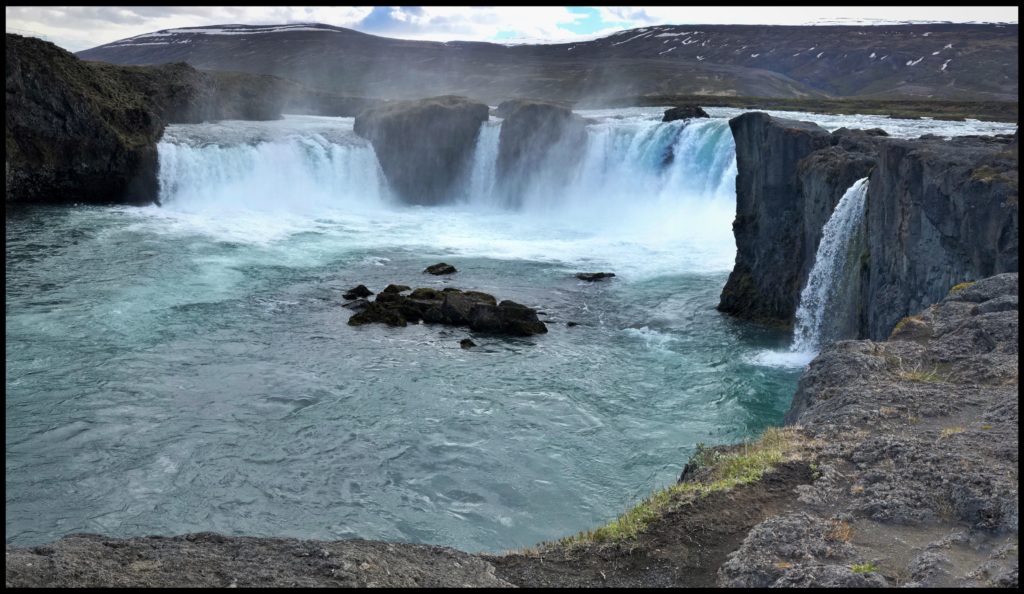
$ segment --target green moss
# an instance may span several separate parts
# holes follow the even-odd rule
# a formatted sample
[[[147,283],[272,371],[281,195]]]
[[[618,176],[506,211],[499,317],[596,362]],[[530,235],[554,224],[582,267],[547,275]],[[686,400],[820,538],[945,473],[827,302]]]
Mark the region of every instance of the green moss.
[[[854,573],[872,573],[878,570],[877,566],[870,562],[865,563],[851,565],[851,571]]]
[[[756,441],[742,445],[727,453],[718,452],[700,447],[691,462],[712,468],[711,476],[707,481],[679,483],[656,492],[611,522],[599,528],[561,539],[558,544],[570,546],[599,542],[620,542],[634,539],[667,511],[715,492],[726,491],[740,485],[756,481],[780,463],[791,457],[798,448],[800,437],[793,428],[770,428]]]
[[[956,294],[965,289],[971,286],[976,283],[973,281],[969,281],[967,282],[963,282],[958,284],[954,286],[950,289],[949,294],[952,295]]]

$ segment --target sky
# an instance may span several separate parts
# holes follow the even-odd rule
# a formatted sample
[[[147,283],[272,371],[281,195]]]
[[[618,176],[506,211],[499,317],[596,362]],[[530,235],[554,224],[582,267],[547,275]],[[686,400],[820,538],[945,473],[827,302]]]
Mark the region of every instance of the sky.
[[[576,41],[598,37],[628,28],[672,24],[843,24],[907,22],[1018,22],[1018,7],[959,7],[885,6],[863,7],[750,6],[736,7],[556,7],[552,6],[446,7],[437,6],[415,7],[270,7],[182,7],[138,6],[124,7],[6,6],[6,31],[43,38],[73,52],[160,29],[225,24],[282,24],[304,22],[318,22],[390,37],[439,41],[463,40],[544,43]]]

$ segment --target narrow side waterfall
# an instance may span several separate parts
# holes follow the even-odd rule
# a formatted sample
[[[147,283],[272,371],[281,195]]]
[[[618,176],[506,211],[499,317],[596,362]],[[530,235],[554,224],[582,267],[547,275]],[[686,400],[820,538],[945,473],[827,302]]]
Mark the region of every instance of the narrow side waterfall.
[[[852,238],[863,219],[869,179],[865,177],[856,181],[843,195],[823,229],[823,233],[807,283],[801,294],[800,301],[796,314],[796,326],[791,351],[799,353],[815,353],[819,350],[827,332],[826,320],[831,314],[830,308],[838,291],[842,288],[842,281],[849,266],[848,248]]]

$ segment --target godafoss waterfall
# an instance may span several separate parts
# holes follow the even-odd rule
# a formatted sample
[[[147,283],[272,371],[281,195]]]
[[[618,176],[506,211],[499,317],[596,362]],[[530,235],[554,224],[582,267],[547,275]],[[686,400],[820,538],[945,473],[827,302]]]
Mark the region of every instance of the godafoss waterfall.
[[[443,544],[470,551],[501,551],[557,538],[605,523],[657,488],[670,484],[698,444],[736,443],[782,421],[802,369],[762,362],[759,353],[785,350],[792,336],[724,316],[714,309],[737,252],[734,239],[736,156],[728,119],[739,111],[713,108],[709,119],[661,123],[661,108],[588,111],[579,159],[569,169],[543,164],[512,179],[502,178],[498,147],[502,122],[492,117],[480,127],[470,162],[446,201],[432,206],[410,206],[394,195],[372,145],[353,133],[353,119],[290,115],[278,121],[170,125],[158,146],[160,206],[28,207],[7,221],[6,542],[21,546],[42,544],[76,531],[128,536],[206,531],[329,540],[355,538]],[[478,348],[459,348],[469,330],[427,324],[351,327],[340,293],[360,283],[378,293],[388,284],[483,291],[537,309],[549,333],[523,338],[472,335]],[[787,114],[829,127],[883,127],[894,136],[987,134],[1009,128],[987,123]],[[865,184],[862,179],[841,200],[820,247],[831,267],[811,275],[807,290],[826,296],[842,260],[842,239],[862,214]],[[424,275],[424,267],[442,260],[459,268],[455,276]],[[573,276],[580,271],[613,271],[614,279],[589,284]],[[816,312],[810,336],[818,336],[829,319]]]

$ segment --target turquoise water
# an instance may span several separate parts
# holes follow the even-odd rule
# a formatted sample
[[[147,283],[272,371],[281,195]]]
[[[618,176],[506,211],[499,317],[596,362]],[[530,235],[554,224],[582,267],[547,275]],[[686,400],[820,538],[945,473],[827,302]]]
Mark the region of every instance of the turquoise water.
[[[732,320],[714,310],[733,261],[730,141],[722,119],[686,133],[667,131],[649,112],[592,126],[584,180],[527,202],[527,210],[502,210],[486,200],[461,200],[447,207],[415,208],[396,205],[351,129],[351,120],[293,118],[283,122],[172,127],[161,150],[163,207],[32,207],[9,213],[6,222],[6,543],[32,546],[80,531],[122,536],[213,531],[236,535],[383,539],[448,545],[471,551],[501,551],[563,536],[607,522],[657,488],[673,483],[696,445],[735,442],[782,421],[801,369],[756,365],[757,353],[787,348],[791,337]],[[478,349],[459,348],[468,330],[425,325],[348,327],[340,292],[361,282],[377,292],[389,283],[480,290],[538,308],[550,333],[527,338],[474,336]],[[615,280],[591,284],[576,280],[573,272],[614,270]],[[423,267],[444,260],[460,269],[449,278],[424,275]],[[679,151],[668,170],[657,158],[669,145]],[[477,162],[476,175],[494,169]]]

